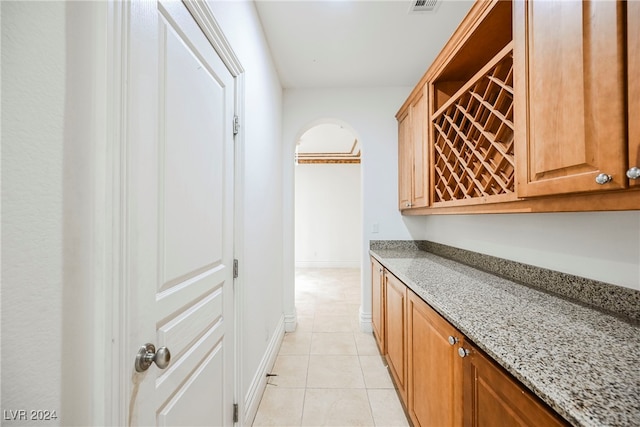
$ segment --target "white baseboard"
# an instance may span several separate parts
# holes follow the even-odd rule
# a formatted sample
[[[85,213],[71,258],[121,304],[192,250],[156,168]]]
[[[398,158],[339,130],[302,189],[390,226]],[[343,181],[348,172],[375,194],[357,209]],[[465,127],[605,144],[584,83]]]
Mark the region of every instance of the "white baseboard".
[[[359,318],[360,328],[362,332],[367,332],[365,333],[373,332],[372,325],[372,314],[370,313],[365,313],[362,311],[362,307],[360,307],[359,314]]]
[[[287,332],[295,332],[297,324],[297,312],[294,308],[294,312],[290,314],[285,314],[284,317],[284,331]]]
[[[255,375],[245,397],[245,404],[244,425],[248,427],[252,425],[258,409],[261,399],[266,387],[267,381],[267,374],[272,370],[279,351],[280,346],[284,336],[284,316],[282,316],[271,339]]]
[[[360,268],[361,266],[360,261],[295,261],[295,268]]]

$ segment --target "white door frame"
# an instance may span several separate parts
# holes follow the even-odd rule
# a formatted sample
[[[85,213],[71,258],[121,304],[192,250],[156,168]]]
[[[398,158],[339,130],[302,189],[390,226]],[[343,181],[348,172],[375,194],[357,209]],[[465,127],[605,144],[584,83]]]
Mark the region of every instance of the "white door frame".
[[[128,48],[130,41],[129,18],[131,3],[111,0],[103,11],[107,18],[97,20],[104,25],[105,38],[97,37],[96,49],[107,54],[97,62],[105,64],[104,85],[97,88],[97,97],[103,99],[106,106],[103,144],[97,144],[95,155],[97,165],[94,182],[96,206],[94,224],[96,252],[93,257],[95,285],[93,297],[94,317],[90,319],[94,333],[92,357],[93,362],[91,390],[87,390],[92,397],[91,420],[93,425],[129,425],[129,398],[132,386],[128,377],[136,355],[127,353],[126,340],[130,333],[128,319],[128,295],[134,284],[127,280],[127,254],[124,245],[128,238],[125,225],[127,192],[126,184],[127,122]],[[235,84],[235,116],[244,117],[244,70],[207,3],[194,0],[182,0],[234,78]],[[235,138],[234,173],[234,258],[242,260],[244,252],[243,242],[244,148],[244,133],[241,128]],[[244,402],[240,395],[243,373],[240,363],[243,359],[241,334],[242,328],[242,310],[244,298],[241,273],[234,281],[234,341],[236,360],[234,371],[234,400],[239,406],[239,419],[243,420]]]

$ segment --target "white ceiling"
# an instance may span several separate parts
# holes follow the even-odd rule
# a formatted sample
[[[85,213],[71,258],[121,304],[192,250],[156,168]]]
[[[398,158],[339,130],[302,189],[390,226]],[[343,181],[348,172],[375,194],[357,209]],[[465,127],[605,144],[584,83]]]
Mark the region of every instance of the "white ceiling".
[[[286,88],[414,86],[440,51],[471,6],[473,1],[459,0],[443,0],[434,13],[409,14],[412,2],[408,0],[388,0],[384,1],[364,0],[334,0],[322,1],[304,0],[284,1],[256,0],[256,5],[282,84]]]

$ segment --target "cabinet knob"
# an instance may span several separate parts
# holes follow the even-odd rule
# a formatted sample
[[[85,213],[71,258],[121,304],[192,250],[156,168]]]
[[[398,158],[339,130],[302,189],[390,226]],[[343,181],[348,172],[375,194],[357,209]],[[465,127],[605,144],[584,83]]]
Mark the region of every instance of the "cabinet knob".
[[[462,347],[461,346],[458,350],[458,352],[459,356],[463,358],[469,355],[469,351],[465,349]]]
[[[612,176],[604,173],[600,173],[602,174],[597,175],[595,179],[596,183],[600,185],[603,185],[608,183],[612,181]]]
[[[410,207],[412,206],[411,202],[406,202],[405,207],[411,208]]]
[[[626,173],[626,176],[630,179],[634,179],[632,180],[639,179],[640,177],[640,168],[633,166],[635,167],[631,167]]]
[[[459,341],[458,338],[457,338],[453,336],[449,336],[448,339],[449,344],[453,346],[454,345]]]

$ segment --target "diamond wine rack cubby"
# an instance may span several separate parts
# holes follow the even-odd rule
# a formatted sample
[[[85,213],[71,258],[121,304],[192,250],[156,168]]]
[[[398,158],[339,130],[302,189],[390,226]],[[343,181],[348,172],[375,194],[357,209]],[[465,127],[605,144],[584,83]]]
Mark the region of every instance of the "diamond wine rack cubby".
[[[511,43],[497,55],[433,115],[434,167],[434,204],[451,204],[483,202],[494,202],[515,198],[513,99],[513,51]]]

